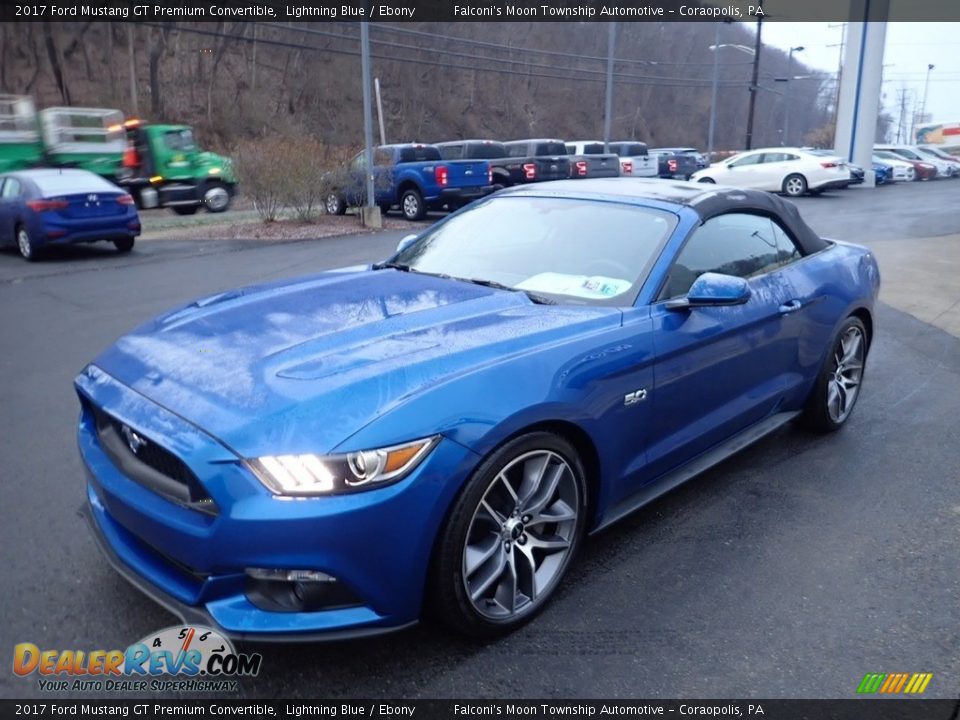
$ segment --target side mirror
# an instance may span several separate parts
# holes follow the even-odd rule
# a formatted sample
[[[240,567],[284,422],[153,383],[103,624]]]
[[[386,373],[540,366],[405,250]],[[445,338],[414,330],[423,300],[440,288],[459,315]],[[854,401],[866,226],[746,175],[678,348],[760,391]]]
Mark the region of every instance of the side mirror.
[[[743,278],[717,273],[708,272],[701,275],[696,279],[685,297],[673,299],[666,303],[667,308],[673,310],[682,310],[703,307],[729,306],[745,304],[751,296],[751,292],[748,282]]]
[[[399,242],[397,246],[396,251],[398,253],[404,250],[410,245],[417,239],[418,235],[414,234],[410,234],[403,237]]]

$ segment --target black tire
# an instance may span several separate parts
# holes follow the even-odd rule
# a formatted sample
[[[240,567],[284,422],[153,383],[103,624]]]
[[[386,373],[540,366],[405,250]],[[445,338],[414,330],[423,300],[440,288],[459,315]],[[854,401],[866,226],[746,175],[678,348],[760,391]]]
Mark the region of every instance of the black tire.
[[[702,177],[697,180],[697,182],[701,183],[710,184],[715,184],[715,180],[709,177]]]
[[[135,243],[135,239],[132,235],[121,239],[113,240],[113,243],[119,253],[129,253],[133,248]]]
[[[337,192],[332,192],[327,195],[324,206],[327,214],[341,216],[345,214],[346,210],[346,205],[345,198]]]
[[[460,634],[476,638],[492,638],[514,631],[537,615],[560,585],[581,544],[587,515],[586,484],[583,466],[574,447],[565,438],[550,432],[533,432],[516,437],[495,450],[478,467],[459,494],[438,537],[431,574],[431,592],[429,600],[439,620]],[[528,463],[544,462],[539,483],[524,499],[522,492],[508,493],[501,478],[520,486],[529,467]],[[469,542],[477,559],[477,546],[488,542],[490,555],[484,550],[472,571],[467,569]],[[565,547],[548,552],[542,543],[546,540]],[[495,520],[485,508],[493,508],[498,514]],[[558,517],[558,522],[544,521],[543,517]],[[508,571],[515,579],[511,589]],[[511,609],[499,604],[506,599]],[[512,505],[514,510],[498,515]]]
[[[417,188],[408,188],[401,193],[400,204],[401,211],[405,219],[412,221],[422,220],[426,215],[426,208],[421,194]]]
[[[18,249],[22,258],[30,262],[34,261],[38,259],[39,251],[33,244],[29,232],[26,227],[22,225],[18,225],[15,229],[15,235],[17,242]]]
[[[782,192],[789,197],[799,197],[807,193],[808,187],[807,181],[803,175],[795,173],[787,176],[783,181],[782,186]]]
[[[855,316],[851,316],[843,323],[834,339],[800,419],[802,425],[813,432],[822,433],[834,432],[842,427],[848,420],[858,399],[863,379],[870,338],[862,321]],[[845,410],[839,417],[832,405],[832,400],[835,391],[830,388],[839,385],[845,386],[849,384],[851,375],[855,375],[856,383],[850,397],[850,387],[842,393],[843,401],[846,405]],[[859,338],[860,344],[859,359],[844,358],[845,350],[851,350],[851,341],[854,337]],[[855,367],[859,362],[859,370]],[[841,382],[840,377],[846,380]]]
[[[218,213],[225,212],[230,206],[233,194],[230,187],[219,181],[208,181],[203,187],[203,195],[202,193],[203,204],[206,210],[211,213]]]
[[[175,214],[183,216],[192,215],[196,214],[200,206],[198,205],[174,205],[176,206],[171,206],[171,208]]]
[[[387,204],[381,204],[379,205],[381,212],[381,216],[386,217],[391,209],[391,205]]]

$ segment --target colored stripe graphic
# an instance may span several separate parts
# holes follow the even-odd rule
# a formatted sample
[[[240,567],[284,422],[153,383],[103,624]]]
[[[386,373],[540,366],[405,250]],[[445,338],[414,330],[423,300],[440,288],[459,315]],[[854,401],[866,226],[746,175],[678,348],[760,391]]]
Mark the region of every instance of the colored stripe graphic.
[[[908,694],[923,694],[933,677],[933,673],[866,673],[855,691],[859,694],[897,694],[901,693]]]

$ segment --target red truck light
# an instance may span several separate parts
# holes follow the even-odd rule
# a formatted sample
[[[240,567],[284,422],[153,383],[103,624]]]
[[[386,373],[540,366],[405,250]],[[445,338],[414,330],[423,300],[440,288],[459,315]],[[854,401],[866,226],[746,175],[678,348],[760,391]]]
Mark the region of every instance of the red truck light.
[[[67,208],[69,203],[64,200],[28,200],[26,203],[29,208],[36,212],[41,212],[49,210],[55,210]]]
[[[448,170],[446,166],[436,166],[435,171],[435,180],[437,184],[442,187],[447,186],[448,182]]]
[[[678,168],[678,161],[675,159],[669,159],[667,163],[668,169],[671,173],[675,173]]]
[[[626,161],[622,163],[622,170],[624,174],[632,174],[633,166],[631,161]]]
[[[534,180],[536,177],[536,165],[533,163],[526,163],[522,165],[524,175],[526,180]]]
[[[587,174],[587,162],[582,160],[575,162],[576,173],[581,177],[585,177]]]

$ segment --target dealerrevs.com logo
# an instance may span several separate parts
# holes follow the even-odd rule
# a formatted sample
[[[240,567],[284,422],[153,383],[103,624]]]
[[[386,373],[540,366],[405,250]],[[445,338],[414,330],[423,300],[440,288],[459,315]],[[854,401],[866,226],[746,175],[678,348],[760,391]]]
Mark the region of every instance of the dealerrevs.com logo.
[[[201,626],[172,626],[150,635],[122,650],[41,650],[35,643],[18,643],[14,648],[13,671],[19,677],[38,675],[38,688],[44,691],[112,691],[116,692],[171,691],[222,692],[237,690],[239,682],[232,678],[257,676],[263,657],[258,653],[237,653],[230,641],[215,630]]]

